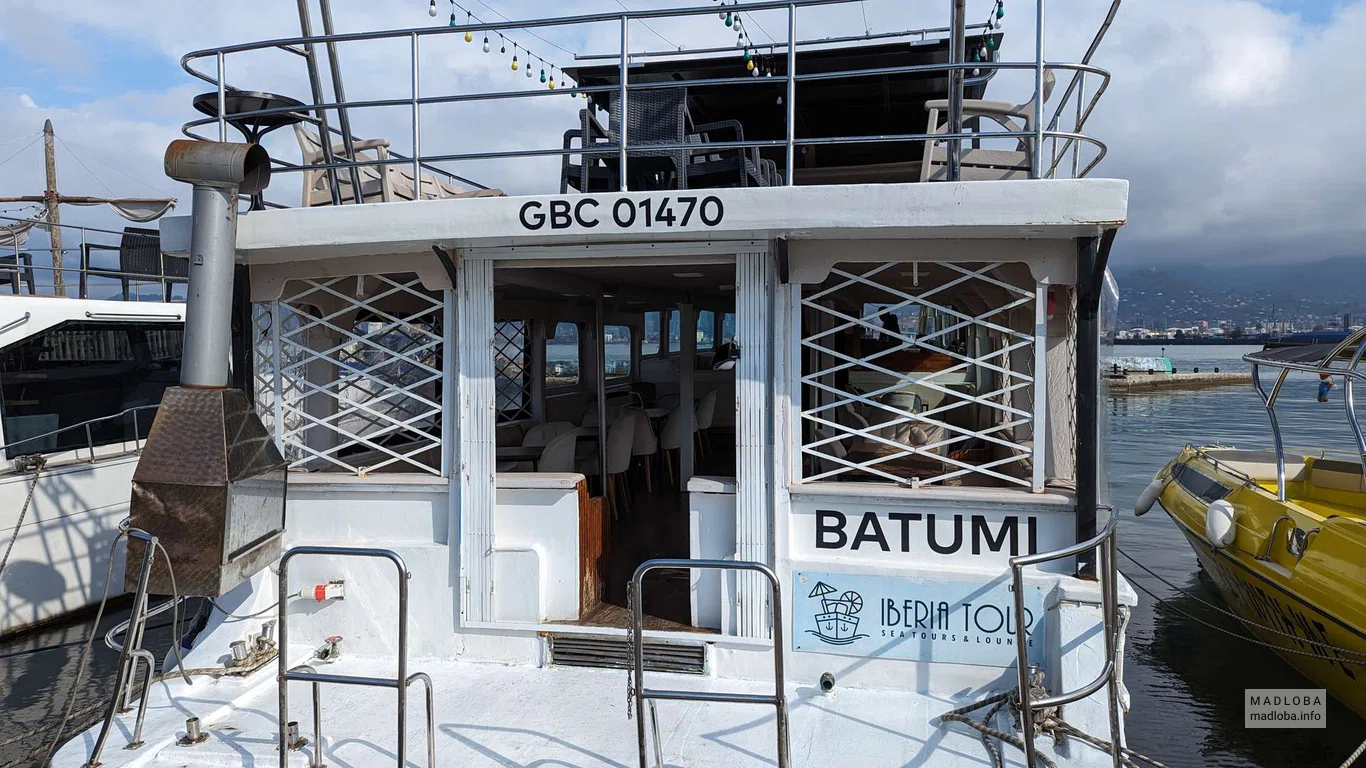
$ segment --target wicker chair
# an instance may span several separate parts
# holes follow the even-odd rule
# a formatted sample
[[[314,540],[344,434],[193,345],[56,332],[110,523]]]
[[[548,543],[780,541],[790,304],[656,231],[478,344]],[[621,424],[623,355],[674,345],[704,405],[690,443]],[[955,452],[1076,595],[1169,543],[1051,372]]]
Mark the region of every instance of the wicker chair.
[[[630,95],[627,119],[627,142],[632,146],[655,144],[685,144],[688,140],[690,119],[687,108],[687,89],[683,87],[641,89]],[[631,149],[627,152],[631,189],[688,189],[689,151],[685,149]],[[608,142],[614,146],[619,142],[621,120],[619,99],[614,99],[609,112]]]
[[[34,273],[32,265],[32,254],[28,252],[21,252],[0,257],[0,275],[8,274],[11,287],[14,295],[21,295],[21,282],[28,287],[28,295],[36,295]]]
[[[581,154],[579,164],[571,162],[571,156],[567,151],[562,158],[561,194],[566,194],[571,187],[582,193],[615,191],[620,188],[616,172],[605,163],[608,153]],[[573,149],[576,141],[580,149],[601,148],[611,148],[611,142],[607,131],[603,129],[590,110],[584,109],[579,112],[580,128],[564,132],[564,150]]]
[[[757,148],[741,149],[701,149],[692,151],[688,171],[693,188],[770,186],[772,175],[777,173],[776,163],[769,169],[759,156]],[[743,127],[737,120],[724,120],[693,127],[690,137],[694,143],[744,141]]]
[[[159,230],[126,226],[123,232],[118,249],[118,270],[103,270],[92,267],[93,252],[104,250],[113,251],[114,247],[95,244],[83,245],[79,292],[80,298],[88,298],[88,279],[91,275],[116,278],[121,282],[123,300],[130,300],[129,284],[142,278],[161,283],[163,300],[169,302],[172,297],[174,283],[188,283],[188,259],[167,256],[161,252]]]

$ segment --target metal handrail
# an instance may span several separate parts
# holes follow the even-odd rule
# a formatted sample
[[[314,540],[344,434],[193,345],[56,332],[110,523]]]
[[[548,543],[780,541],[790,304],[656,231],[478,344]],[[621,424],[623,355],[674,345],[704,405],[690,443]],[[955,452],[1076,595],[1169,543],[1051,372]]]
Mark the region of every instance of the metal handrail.
[[[12,252],[15,261],[13,265],[0,265],[0,271],[34,272],[61,273],[73,272],[81,276],[91,276],[126,280],[136,285],[148,284],[164,284],[168,279],[165,273],[164,253],[158,263],[162,273],[156,275],[127,272],[121,270],[90,267],[83,264],[73,269],[60,264],[62,259],[67,252],[85,253],[92,249],[119,251],[121,246],[89,242],[89,232],[122,237],[126,232],[82,225],[64,224],[53,224],[47,221],[43,214],[27,217],[18,217],[0,214],[0,221],[35,224],[47,228],[55,227],[79,232],[81,242],[78,246],[60,248],[20,245],[17,240],[6,252]],[[21,254],[46,253],[58,257],[55,264],[19,263]],[[183,283],[184,278],[169,278]],[[60,296],[54,286],[53,296]],[[39,295],[35,288],[49,286],[35,286],[34,296]],[[134,300],[140,302],[140,292]],[[82,294],[79,298],[88,298]],[[82,289],[86,284],[82,281]]]
[[[776,709],[777,768],[789,768],[790,758],[788,711],[785,692],[784,650],[781,588],[775,572],[767,565],[755,562],[706,559],[653,559],[643,563],[634,571],[629,588],[632,607],[631,630],[633,668],[632,673],[638,736],[639,768],[647,768],[646,702],[649,701],[656,757],[659,768],[664,768],[654,701],[659,700],[773,705]],[[645,688],[643,646],[644,618],[641,587],[644,575],[650,571],[668,569],[690,570],[701,569],[760,572],[769,582],[772,592],[771,606],[774,655],[775,692],[771,695]]]
[[[138,433],[137,412],[144,410],[153,410],[158,409],[160,404],[131,407],[116,414],[104,416],[59,428],[42,434],[21,439],[0,446],[0,451],[6,451],[15,446],[53,436],[76,429],[85,428],[87,436],[87,447],[91,452],[91,461],[94,461],[94,447],[90,432],[90,427],[100,422],[117,419],[132,414],[134,423],[134,441],[135,445],[141,438],[137,437]],[[73,448],[60,451],[52,451],[52,453],[59,453],[65,450],[77,450]]]
[[[1025,765],[1029,768],[1035,767],[1035,747],[1034,710],[1059,706],[1086,698],[1108,684],[1107,700],[1109,717],[1111,755],[1114,768],[1121,768],[1123,746],[1119,718],[1117,663],[1118,631],[1118,581],[1116,533],[1118,516],[1109,507],[1109,519],[1103,529],[1091,539],[1054,551],[1010,558],[1013,598],[1013,613],[1018,635],[1016,639],[1018,690],[1020,705],[1020,725],[1025,745]],[[1076,690],[1038,699],[1031,697],[1032,673],[1028,658],[1028,644],[1026,640],[1023,569],[1028,566],[1075,556],[1094,550],[1099,551],[1098,570],[1101,580],[1102,612],[1105,648],[1105,664],[1097,677]]]
[[[281,555],[278,568],[278,716],[279,768],[287,768],[291,749],[288,739],[288,681],[301,681],[314,683],[314,712],[317,744],[314,753],[314,766],[322,766],[321,717],[319,713],[320,697],[317,686],[322,683],[357,685],[397,689],[397,761],[399,766],[406,766],[406,690],[414,681],[422,680],[426,687],[427,736],[428,768],[435,768],[435,724],[433,690],[430,678],[423,673],[407,674],[408,579],[412,578],[402,557],[391,550],[376,548],[356,548],[321,546],[297,546]],[[300,555],[379,558],[389,560],[398,570],[398,594],[397,675],[392,678],[323,674],[302,667],[288,668],[288,568],[289,561]]]
[[[1043,55],[1042,23],[1044,0],[1038,0],[1040,25],[1034,62],[964,61],[840,72],[796,73],[795,52],[801,41],[755,47],[787,50],[787,136],[784,140],[708,143],[708,149],[786,148],[786,185],[794,184],[795,149],[803,145],[943,141],[949,144],[950,175],[953,179],[957,151],[964,140],[1016,138],[1033,147],[1031,173],[1034,178],[1055,177],[1058,163],[1046,166],[1042,158],[1046,140],[1065,141],[1064,152],[1073,148],[1075,177],[1086,177],[1108,153],[1104,143],[1079,132],[1107,87],[1110,74],[1088,63],[1118,9],[1116,0],[1081,65],[1046,62]],[[632,144],[627,130],[620,130],[613,144],[569,150],[563,147],[514,151],[424,154],[420,146],[420,113],[423,106],[473,101],[611,93],[624,103],[634,91],[677,86],[673,83],[628,83],[628,61],[647,54],[630,53],[628,29],[632,20],[697,16],[716,12],[712,6],[614,12],[519,21],[483,22],[447,26],[281,38],[194,51],[181,58],[185,72],[224,91],[229,87],[225,71],[227,54],[274,49],[298,53],[300,46],[335,45],[342,42],[408,39],[412,53],[411,72],[414,86],[419,82],[418,42],[425,36],[491,32],[513,28],[527,29],[614,22],[621,26],[620,68],[622,81],[616,85],[562,87],[558,89],[422,96],[415,87],[409,97],[351,101],[340,95],[335,102],[227,113],[220,98],[219,114],[184,124],[185,135],[205,140],[194,128],[217,123],[221,140],[226,134],[226,119],[285,113],[296,114],[321,125],[326,121],[304,115],[356,109],[404,106],[411,109],[414,151],[407,161],[394,154],[382,160],[331,159],[319,165],[278,164],[283,171],[329,171],[412,162],[416,195],[421,197],[421,168],[450,173],[432,164],[474,160],[552,156],[617,154],[622,165],[619,175],[622,192],[627,189],[625,168],[632,150],[696,149],[695,143],[676,146]],[[974,70],[995,73],[1004,69],[1026,69],[1035,72],[1035,125],[1028,131],[955,131],[941,134],[917,133],[867,137],[796,138],[795,129],[796,82],[915,73],[958,73]],[[853,0],[766,0],[731,6],[736,12],[787,10],[790,41],[796,41],[795,20],[797,9],[857,2]],[[1042,87],[1045,72],[1052,70],[1074,71],[1073,82],[1052,121],[1045,123]],[[1084,109],[1078,96],[1078,124],[1072,132],[1055,130],[1076,85],[1089,73],[1103,78]],[[771,78],[729,77],[690,81],[689,86],[773,83]],[[1082,143],[1096,148],[1096,157],[1081,169],[1078,160]],[[212,59],[217,69],[212,74],[195,66],[202,59]],[[955,28],[963,33],[961,14],[955,10]],[[948,78],[961,85],[962,76]]]

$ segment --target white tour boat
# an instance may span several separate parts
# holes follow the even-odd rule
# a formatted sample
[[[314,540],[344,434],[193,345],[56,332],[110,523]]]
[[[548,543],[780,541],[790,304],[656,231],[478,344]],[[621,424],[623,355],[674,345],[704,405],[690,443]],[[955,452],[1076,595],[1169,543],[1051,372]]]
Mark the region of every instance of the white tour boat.
[[[185,68],[218,88],[195,102],[225,105],[186,129],[216,131],[218,141],[176,141],[167,152],[167,174],[195,185],[193,218],[175,225],[191,264],[182,386],[168,391],[133,479],[128,586],[139,595],[211,596],[222,608],[139,694],[153,660],[138,647],[140,610],[125,638],[110,636],[124,669],[106,719],[60,748],[54,766],[441,765],[1118,766],[1131,759],[1123,748],[1122,642],[1131,593],[1115,571],[1113,517],[1104,506],[1099,403],[1100,326],[1110,243],[1127,216],[1127,182],[1089,177],[1105,147],[1083,130],[1110,76],[1089,63],[1118,1],[1080,63],[1033,62],[1000,61],[999,3],[987,24],[969,24],[956,0],[946,28],[805,42],[796,33],[853,6],[844,0],[722,4],[724,19],[786,18],[786,44],[656,54],[630,44],[636,29],[716,16],[717,5],[494,23],[463,13],[438,27],[338,35],[323,4],[323,35],[301,0],[302,35],[190,53]],[[480,94],[431,88],[421,54],[484,38],[531,63],[521,37],[582,34],[582,28],[615,30],[618,52],[549,74],[560,86]],[[543,145],[484,153],[432,145],[421,114],[446,106],[566,98],[583,96],[577,120],[553,127]],[[413,88],[392,99],[346,100],[337,57],[372,44],[406,46]],[[510,196],[443,174],[452,163],[561,157],[559,192]],[[228,143],[231,121],[273,116],[294,125],[303,160],[270,160],[259,146]],[[228,389],[234,264],[253,313],[251,382]],[[313,93],[305,101],[263,93],[271,67],[234,65],[265,52],[306,68]],[[410,112],[410,155],[352,134],[351,124],[395,106]],[[985,101],[995,72],[1027,73],[1034,92]],[[276,206],[284,181],[303,178],[296,207]],[[241,193],[258,209],[236,216]]]
[[[29,204],[40,210],[32,215],[0,215],[0,635],[11,634],[100,603],[108,573],[123,571],[123,549],[109,550],[128,511],[130,479],[163,391],[178,382],[185,306],[186,260],[164,255],[155,221],[176,203],[169,199],[96,198],[57,194],[53,125],[44,127],[49,162],[47,194],[4,198],[0,202]],[[61,205],[106,205],[135,224],[120,231],[60,224]]]

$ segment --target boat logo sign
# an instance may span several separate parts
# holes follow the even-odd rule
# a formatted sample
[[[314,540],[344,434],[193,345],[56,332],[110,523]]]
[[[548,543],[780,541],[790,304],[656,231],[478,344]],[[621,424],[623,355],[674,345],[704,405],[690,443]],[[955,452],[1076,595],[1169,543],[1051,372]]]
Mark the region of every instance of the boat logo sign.
[[[816,629],[808,629],[807,632],[814,635],[823,642],[834,645],[847,645],[869,636],[865,634],[858,634],[859,619],[858,614],[863,608],[863,600],[859,593],[850,590],[844,592],[837,597],[831,597],[839,591],[823,581],[818,582],[807,597],[820,600],[820,610],[814,616]]]

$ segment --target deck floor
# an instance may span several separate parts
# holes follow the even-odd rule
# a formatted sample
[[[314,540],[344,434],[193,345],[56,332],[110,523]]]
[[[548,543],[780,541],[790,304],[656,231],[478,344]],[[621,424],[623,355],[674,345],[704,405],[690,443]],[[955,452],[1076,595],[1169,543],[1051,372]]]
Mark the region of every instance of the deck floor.
[[[410,671],[427,671],[435,682],[437,764],[445,766],[604,766],[620,768],[637,765],[636,722],[627,719],[626,672],[610,670],[518,667],[450,661],[415,660]],[[991,765],[976,733],[960,725],[936,728],[936,716],[956,705],[924,695],[839,689],[824,695],[812,687],[789,687],[792,765],[817,768],[885,766],[951,768]],[[105,768],[125,766],[278,766],[275,746],[277,693],[272,670],[257,675],[248,691],[241,684],[200,680],[190,689],[179,682],[158,684],[148,712],[144,748],[125,751],[133,715],[122,716],[101,758]],[[775,765],[775,717],[769,706],[661,702],[659,716],[666,765],[729,768]],[[395,694],[392,690],[333,685],[323,687],[324,761],[333,768],[395,765]],[[768,685],[679,675],[650,674],[647,686],[763,693]],[[408,696],[408,766],[426,766],[424,711],[420,689]],[[311,705],[308,685],[296,682],[291,688],[290,714],[311,741]],[[76,768],[86,761],[95,734],[88,732],[64,746],[53,763],[57,768]],[[392,662],[344,659],[324,671],[338,674],[393,675]],[[203,744],[185,748],[175,743],[190,715],[200,716],[211,737]],[[1099,752],[1074,742],[1061,766],[1109,764]],[[312,746],[291,755],[290,765],[306,765]],[[1008,766],[1022,765],[1020,752],[1007,749]],[[166,691],[173,690],[180,700],[167,704]]]

